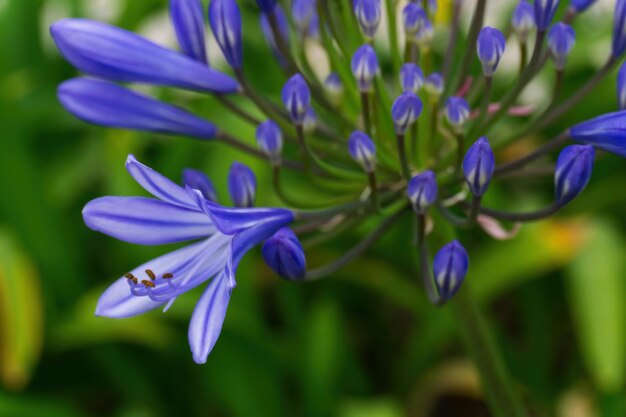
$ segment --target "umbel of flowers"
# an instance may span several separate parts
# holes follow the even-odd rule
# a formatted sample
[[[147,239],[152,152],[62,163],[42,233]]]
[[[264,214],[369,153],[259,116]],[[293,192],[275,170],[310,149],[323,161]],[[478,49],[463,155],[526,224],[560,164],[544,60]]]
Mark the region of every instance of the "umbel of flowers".
[[[189,245],[152,260],[125,274],[100,297],[95,314],[115,318],[130,317],[155,308],[169,308],[178,296],[200,285],[207,286],[190,320],[189,341],[195,362],[204,364],[220,333],[242,255],[259,244],[265,261],[276,274],[291,281],[308,281],[328,276],[364,252],[404,215],[415,218],[416,248],[397,248],[418,251],[421,266],[415,274],[434,305],[444,305],[458,292],[466,276],[471,274],[470,255],[456,231],[464,228],[493,235],[499,221],[527,222],[552,216],[576,198],[590,181],[596,149],[626,157],[626,68],[617,77],[619,110],[570,127],[529,154],[502,162],[496,152],[542,129],[569,112],[618,66],[626,47],[626,0],[616,1],[612,48],[605,65],[570,97],[563,97],[560,87],[570,54],[575,53],[575,34],[570,24],[595,2],[574,0],[558,15],[559,0],[519,1],[511,18],[511,36],[483,24],[487,0],[478,0],[472,9],[463,1],[454,0],[442,54],[433,45],[438,30],[433,19],[438,7],[437,1],[411,1],[401,10],[392,10],[397,1],[353,0],[350,20],[345,18],[348,1],[293,0],[289,11],[273,0],[257,0],[261,29],[269,45],[268,59],[278,60],[284,87],[272,97],[262,96],[249,81],[243,47],[242,6],[252,0],[211,0],[206,11],[199,0],[170,0],[168,7],[181,50],[169,50],[128,31],[95,21],[69,18],[56,22],[50,30],[61,54],[84,75],[59,85],[58,96],[63,106],[76,117],[96,125],[189,137],[208,142],[207,152],[225,145],[266,160],[273,176],[273,193],[284,202],[283,208],[256,208],[257,185],[254,172],[240,163],[233,164],[227,181],[233,208],[219,202],[212,183],[203,173],[186,168],[181,185],[169,180],[129,155],[126,170],[153,197],[104,197],[88,203],[83,212],[85,223],[93,229],[136,245],[156,245],[187,241]],[[491,184],[504,176],[523,179],[550,165],[541,165],[551,154],[554,160],[554,202],[537,211],[516,213],[482,205]],[[134,83],[190,90],[214,96],[226,110],[256,128],[256,137],[235,137],[226,125],[133,90]],[[299,235],[320,236],[322,241],[369,219],[378,219],[379,225],[368,237],[330,264],[308,269]],[[555,71],[558,86],[531,114],[516,105],[523,89],[542,71]],[[519,76],[501,97],[492,88],[502,56],[508,48],[520,54]],[[307,179],[310,187],[337,194],[330,202],[306,202],[280,180],[286,170]],[[317,42],[325,48],[332,70],[321,79],[313,72],[304,52],[305,42]],[[223,73],[210,65],[205,43],[207,22],[230,69]],[[515,116],[523,127],[516,135],[502,134],[496,122]],[[390,42],[383,72],[378,47],[383,26]],[[462,13],[472,13],[470,32],[461,34],[459,22]],[[255,110],[245,110],[230,97],[241,96],[254,104]],[[460,38],[471,47],[461,48]]]

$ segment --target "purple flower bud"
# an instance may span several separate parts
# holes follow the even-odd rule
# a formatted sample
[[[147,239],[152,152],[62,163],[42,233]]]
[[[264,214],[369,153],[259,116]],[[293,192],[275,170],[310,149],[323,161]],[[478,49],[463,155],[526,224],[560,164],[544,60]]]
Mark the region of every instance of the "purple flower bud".
[[[465,179],[471,191],[474,196],[482,196],[487,191],[495,169],[495,157],[490,145],[486,137],[480,137],[469,149],[463,161],[463,169]]]
[[[438,9],[437,0],[429,0],[427,1],[428,7],[428,12],[430,16],[434,16],[436,13]]]
[[[496,70],[503,53],[505,49],[506,43],[504,35],[497,29],[490,27],[483,27],[478,35],[477,44],[477,53],[482,65],[484,75],[488,77],[492,76]]]
[[[303,123],[303,128],[304,132],[308,134],[314,132],[317,126],[317,120],[318,122],[316,111],[311,107],[310,106],[307,110]]]
[[[208,63],[206,52],[205,39],[205,26],[203,6],[199,0],[170,0],[170,14],[177,37],[179,43],[183,52],[187,55],[203,63]]]
[[[288,228],[281,228],[271,238],[266,241],[262,248],[262,252],[265,263],[278,275],[283,278],[295,281],[303,280],[306,275],[306,257],[300,241],[292,230]]]
[[[620,68],[618,72],[617,81],[617,91],[619,107],[620,110],[626,110],[626,63],[623,63]]]
[[[182,180],[184,186],[188,186],[201,192],[205,199],[214,202],[218,202],[217,194],[214,186],[212,182],[206,174],[200,171],[192,169],[183,169]]]
[[[415,3],[408,3],[403,10],[403,23],[405,32],[410,40],[412,37],[418,33],[418,32],[425,24],[428,20],[428,16],[424,10],[419,4]]]
[[[571,0],[570,3],[570,7],[576,11],[578,13],[580,13],[584,11],[594,4],[597,0]]]
[[[336,103],[340,101],[343,95],[344,91],[344,86],[339,75],[334,72],[330,73],[324,82],[324,86],[326,91],[331,98]]]
[[[443,94],[444,86],[444,81],[442,75],[436,72],[432,73],[425,79],[424,88],[429,95],[433,98],[437,99]]]
[[[615,7],[614,16],[613,36],[612,45],[612,54],[615,58],[621,56],[626,50],[626,0],[617,0]]]
[[[407,195],[416,213],[420,214],[424,214],[427,208],[433,204],[436,201],[438,192],[438,188],[435,175],[432,171],[429,170],[415,176],[409,181],[407,189]]]
[[[415,94],[411,92],[407,92],[401,94],[395,101],[392,106],[392,117],[398,134],[404,134],[409,127],[418,119],[421,114],[423,107],[423,105],[419,97]]]
[[[574,126],[570,129],[570,137],[576,141],[595,146],[596,147],[621,156],[626,157],[626,111],[620,111],[606,114],[584,122]]]
[[[562,206],[567,204],[581,193],[587,185],[591,177],[593,166],[595,153],[593,147],[589,145],[572,145],[563,149],[557,161],[555,175],[555,193],[557,203]]]
[[[293,0],[291,4],[291,12],[293,20],[300,34],[303,36],[309,35],[313,23],[317,15],[316,4],[316,0]]]
[[[267,120],[259,125],[256,130],[256,137],[259,148],[271,159],[273,163],[278,163],[282,152],[283,142],[283,135],[281,130],[277,123],[271,120]]]
[[[402,65],[400,73],[400,82],[403,92],[411,92],[417,94],[423,85],[424,83],[424,76],[423,72],[420,67],[412,63]]]
[[[535,18],[535,22],[537,27],[539,31],[545,31],[550,25],[553,19],[557,9],[559,5],[560,0],[535,0],[534,3]]]
[[[231,166],[228,177],[228,189],[234,205],[241,208],[249,208],[254,206],[255,201],[257,184],[255,175],[251,169],[245,165],[237,162],[234,162]]]
[[[270,46],[273,53],[283,67],[287,67],[287,61],[280,51],[277,43],[270,23],[268,13],[262,13],[260,19],[262,31],[266,40]],[[279,31],[283,40],[288,46],[290,42],[289,29],[289,24],[285,13],[280,5],[276,5],[274,9],[273,13],[277,21]]]
[[[414,36],[414,40],[417,45],[422,49],[430,47],[431,43],[434,38],[434,28],[431,22],[427,20]]]
[[[363,33],[367,38],[372,39],[375,35],[381,21],[382,11],[381,0],[354,0],[353,3],[354,12],[356,16]]]
[[[465,99],[461,97],[449,97],[446,102],[446,117],[449,123],[457,132],[461,132],[470,115],[470,109],[469,105]]]
[[[443,301],[447,301],[451,299],[460,288],[467,274],[469,266],[469,257],[465,248],[456,240],[444,246],[435,256],[433,266],[435,283],[440,297]]]
[[[310,91],[305,79],[302,75],[296,74],[286,82],[282,90],[282,100],[292,120],[295,125],[302,125],[304,121],[307,112],[310,106],[311,98]]]
[[[243,55],[242,40],[242,20],[239,8],[235,0],[211,0],[209,7],[209,21],[216,40],[221,49],[223,54],[230,66],[234,69],[240,69],[242,64]]]
[[[276,5],[276,0],[256,0],[258,6],[264,14],[265,13],[270,13],[275,10],[274,9]]]
[[[352,70],[357,82],[360,91],[365,92],[372,90],[372,83],[379,69],[377,56],[372,46],[367,44],[360,47],[353,56],[351,64]]]
[[[370,137],[361,131],[354,131],[349,138],[348,146],[349,152],[353,159],[362,166],[365,171],[369,173],[374,172],[376,164],[376,148],[374,143]]]
[[[560,71],[564,69],[566,63],[570,53],[575,43],[575,30],[570,26],[560,22],[552,26],[548,34],[548,47],[555,64],[556,69]]]
[[[521,0],[515,8],[511,21],[512,28],[522,43],[526,41],[530,33],[530,32],[536,28],[535,18],[533,6],[525,0]]]

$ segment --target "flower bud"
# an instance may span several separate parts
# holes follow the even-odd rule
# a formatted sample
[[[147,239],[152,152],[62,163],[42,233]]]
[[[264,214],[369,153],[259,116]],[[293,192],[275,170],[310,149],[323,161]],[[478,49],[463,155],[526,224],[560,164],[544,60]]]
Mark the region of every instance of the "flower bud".
[[[485,194],[488,188],[494,172],[495,166],[495,157],[491,147],[486,137],[481,137],[471,146],[464,158],[463,163],[463,170],[465,179],[473,195],[479,197]]]
[[[621,56],[626,50],[626,0],[617,0],[615,7],[613,32],[612,49],[612,54],[615,58]]]
[[[442,75],[436,72],[430,74],[426,79],[424,84],[424,88],[429,95],[433,99],[437,99],[443,94],[444,88],[444,81]]]
[[[420,67],[412,63],[402,65],[400,73],[400,82],[403,92],[411,92],[417,94],[423,85],[424,83],[424,76],[423,72]]]
[[[367,44],[360,47],[353,56],[351,64],[353,74],[356,78],[359,90],[363,92],[369,92],[372,88],[372,83],[379,69],[377,56],[372,46]]]
[[[282,100],[292,120],[295,125],[302,125],[306,116],[306,114],[310,106],[311,98],[310,91],[305,79],[302,75],[296,74],[286,82],[282,90]]]
[[[235,0],[212,0],[209,6],[209,13],[208,11],[210,25],[216,40],[225,58],[230,66],[234,69],[240,69],[242,64],[243,55],[242,40],[242,20],[239,8]]]
[[[571,0],[570,3],[570,7],[578,13],[580,13],[584,11],[594,4],[597,0]]]
[[[280,51],[271,26],[268,14],[262,13],[260,17],[261,26],[263,34],[273,53],[283,67],[287,67],[287,61]],[[273,13],[278,25],[279,32],[286,45],[289,45],[290,41],[289,30],[289,24],[285,13],[280,5],[275,5]]]
[[[291,12],[293,20],[300,34],[303,36],[309,35],[312,27],[315,23],[317,13],[315,0],[293,0],[291,4]]]
[[[428,20],[428,16],[424,10],[419,4],[415,3],[408,3],[403,10],[403,23],[405,32],[409,40],[415,36]]]
[[[615,154],[626,157],[626,111],[620,111],[603,115],[581,123],[570,128],[570,135],[575,141],[585,143]]]
[[[205,26],[203,6],[199,0],[170,0],[170,13],[171,17],[178,41],[183,52],[187,55],[202,63],[208,63],[206,52],[205,39]]]
[[[216,202],[218,201],[217,194],[214,186],[212,182],[205,173],[197,170],[189,169],[183,169],[182,179],[183,185],[188,186],[201,192],[205,199],[209,201]]]
[[[304,132],[308,134],[314,132],[317,126],[317,116],[313,108],[309,107],[305,115],[305,117],[303,123],[303,128]]]
[[[293,231],[288,228],[281,228],[271,238],[266,241],[262,248],[262,253],[265,263],[278,275],[283,278],[295,281],[304,279],[306,275],[306,258],[301,243]]]
[[[563,70],[575,42],[575,30],[570,26],[563,23],[558,23],[552,26],[548,34],[548,46],[550,54],[554,61],[556,69],[559,71]]]
[[[366,38],[371,39],[375,36],[377,30],[380,24],[382,15],[382,9],[381,0],[354,0],[353,3],[354,12],[358,21],[362,31]]]
[[[265,13],[270,13],[275,10],[274,9],[276,5],[276,0],[256,0],[258,6],[264,14]]]
[[[236,207],[245,208],[253,207],[255,201],[257,184],[255,175],[251,169],[245,165],[234,161],[230,169],[228,177],[228,188],[232,201]]]
[[[433,267],[435,283],[441,300],[445,302],[451,299],[457,292],[460,288],[467,274],[469,266],[469,257],[465,249],[459,242],[455,240],[441,248],[439,252],[435,255]]]
[[[337,103],[341,101],[344,91],[344,86],[339,75],[334,72],[329,74],[324,82],[324,87],[327,93],[330,97],[333,102]]]
[[[429,48],[434,38],[434,28],[431,22],[427,20],[414,36],[414,41],[420,48],[425,49]]]
[[[283,143],[283,135],[281,130],[277,123],[272,120],[267,120],[259,125],[256,130],[256,137],[258,146],[269,158],[275,164],[279,163],[282,151]]]
[[[535,18],[535,22],[537,27],[539,31],[545,31],[550,25],[553,19],[557,9],[559,5],[560,0],[535,0],[534,3]]]
[[[368,173],[374,172],[376,164],[376,148],[374,143],[370,137],[361,131],[356,131],[351,134],[348,143],[349,152],[352,158],[363,167],[364,170]]]
[[[470,115],[470,109],[469,105],[465,99],[461,97],[449,97],[446,102],[446,117],[449,123],[453,128],[457,132],[462,132],[465,125]]]
[[[402,94],[394,101],[392,108],[392,117],[398,134],[404,134],[409,127],[418,119],[421,114],[423,107],[422,102],[417,95],[411,92],[407,92]]]
[[[621,110],[626,110],[626,62],[621,65],[621,66],[618,72],[617,81],[617,92],[619,108]]]
[[[513,30],[521,42],[526,42],[531,31],[535,29],[536,26],[533,6],[525,0],[521,0],[516,7],[512,15],[511,23]]]
[[[434,17],[438,9],[438,7],[437,0],[429,0],[427,1],[428,9],[428,13],[431,18]]]
[[[595,154],[593,146],[587,145],[572,145],[563,149],[557,161],[555,175],[555,192],[556,200],[559,205],[564,206],[579,195],[587,185],[591,177]]]
[[[436,201],[438,192],[438,188],[435,175],[432,171],[429,170],[415,176],[409,181],[407,189],[407,195],[412,204],[414,211],[419,214],[424,214],[427,208],[433,204]]]
[[[506,43],[504,35],[497,29],[490,27],[483,27],[478,35],[477,44],[477,53],[482,65],[484,75],[488,77],[492,76],[496,70],[500,60],[504,52]]]

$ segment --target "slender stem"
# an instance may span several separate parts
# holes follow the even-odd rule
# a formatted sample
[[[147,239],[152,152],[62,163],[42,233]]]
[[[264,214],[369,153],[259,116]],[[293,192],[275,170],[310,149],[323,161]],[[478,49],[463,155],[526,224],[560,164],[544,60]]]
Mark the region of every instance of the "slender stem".
[[[410,169],[408,163],[406,152],[405,137],[405,133],[396,133],[398,154],[400,162],[401,171],[403,176],[406,181],[410,180],[411,176]]]
[[[476,304],[471,294],[471,288],[466,285],[459,292],[452,302],[465,344],[480,374],[482,385],[490,411],[495,416],[518,417],[526,417],[527,415],[521,400],[513,390],[513,384],[503,363],[502,358],[480,309]]]
[[[218,101],[225,107],[233,113],[238,116],[242,119],[253,125],[257,125],[261,123],[259,119],[242,109],[228,97],[224,95],[219,95],[219,94],[215,96]]]
[[[457,156],[455,170],[457,175],[461,172],[463,160],[465,155],[465,136],[463,132],[459,132],[455,134],[457,142]]]
[[[429,132],[428,141],[429,151],[428,153],[430,158],[438,159],[439,155],[438,156],[439,148],[436,139],[437,139],[436,134],[437,132],[439,104],[439,100],[431,102],[430,113],[430,117]]]
[[[528,63],[528,46],[526,40],[524,40],[519,42],[520,54],[520,62],[519,75],[521,76],[526,68]]]
[[[471,227],[475,224],[479,214],[482,197],[480,196],[473,196],[469,209],[467,218],[462,218],[455,215],[451,212],[445,207],[441,203],[437,204],[437,208],[444,217],[455,226],[461,228],[467,228]]]
[[[410,147],[410,152],[411,158],[414,162],[418,163],[418,151],[417,146],[418,142],[419,124],[420,126],[419,120],[418,118],[411,128]]]
[[[474,122],[470,131],[469,136],[473,138],[483,124],[488,115],[489,105],[491,100],[491,96],[493,80],[492,76],[484,76],[484,88],[482,94],[482,98],[478,117],[475,122]]]
[[[302,124],[295,125],[296,130],[296,134],[304,159],[305,171],[310,172],[311,166],[311,151],[305,139],[304,128]]]
[[[513,213],[500,211],[487,208],[480,208],[480,213],[502,220],[517,222],[527,222],[541,220],[551,216],[558,212],[563,207],[555,202],[553,204],[543,209],[534,212],[520,213]]]
[[[478,0],[473,16],[464,56],[461,62],[460,69],[456,78],[456,82],[450,86],[453,89],[447,91],[457,91],[461,84],[468,74],[471,62],[475,52],[475,45],[479,32],[483,25],[484,17],[486,6],[486,0]]]
[[[422,214],[418,214],[416,227],[417,237],[417,243],[420,266],[420,275],[429,300],[432,304],[438,306],[442,305],[442,301],[440,297],[430,270],[428,250],[425,239],[426,229],[426,217]]]
[[[378,196],[378,188],[376,176],[375,171],[367,172],[368,176],[368,181],[371,195],[371,199],[374,210],[378,213],[380,213],[380,204]]]
[[[444,80],[448,78],[451,69],[452,61],[456,48],[460,26],[460,19],[463,1],[461,0],[454,0],[453,9],[453,14],[451,24],[451,28],[448,42],[444,59],[443,69],[442,72]]]
[[[523,167],[537,158],[558,148],[568,141],[570,137],[569,132],[565,131],[531,153],[514,161],[499,165],[495,169],[494,174],[499,175],[513,171]]]
[[[399,73],[401,64],[400,51],[398,43],[396,12],[397,3],[396,0],[386,0],[388,27],[390,47],[393,69],[394,67],[394,73]]]
[[[362,114],[366,132],[371,138],[373,135],[372,130],[371,113],[369,95],[369,93],[365,91],[362,91],[361,94]]]

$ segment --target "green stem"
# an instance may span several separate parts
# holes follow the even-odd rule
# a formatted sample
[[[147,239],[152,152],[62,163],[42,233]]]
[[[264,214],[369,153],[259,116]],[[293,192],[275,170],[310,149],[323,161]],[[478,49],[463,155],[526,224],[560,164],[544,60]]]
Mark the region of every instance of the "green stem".
[[[449,83],[450,88],[446,88],[446,91],[457,91],[463,82],[469,71],[470,65],[475,52],[475,45],[479,32],[483,25],[484,16],[486,7],[486,0],[478,0],[473,16],[463,59],[458,73],[454,83]]]
[[[519,45],[520,49],[520,62],[519,75],[521,76],[526,68],[528,61],[528,46],[526,41],[524,40],[525,41],[520,41]]]
[[[368,181],[371,195],[371,199],[374,210],[380,214],[381,208],[378,196],[378,187],[377,182],[376,175],[374,171],[366,173],[368,174]]]
[[[400,50],[398,43],[396,12],[397,3],[396,0],[386,0],[387,13],[388,21],[388,26],[390,47],[392,62],[394,73],[399,74],[401,65]]]
[[[410,180],[411,176],[410,170],[408,162],[406,153],[405,134],[401,133],[396,133],[397,140],[398,156],[400,161],[400,165],[402,174],[405,180]]]
[[[362,115],[365,127],[366,133],[371,137],[373,137],[371,117],[371,111],[370,107],[369,94],[368,92],[362,91],[361,93]]]

